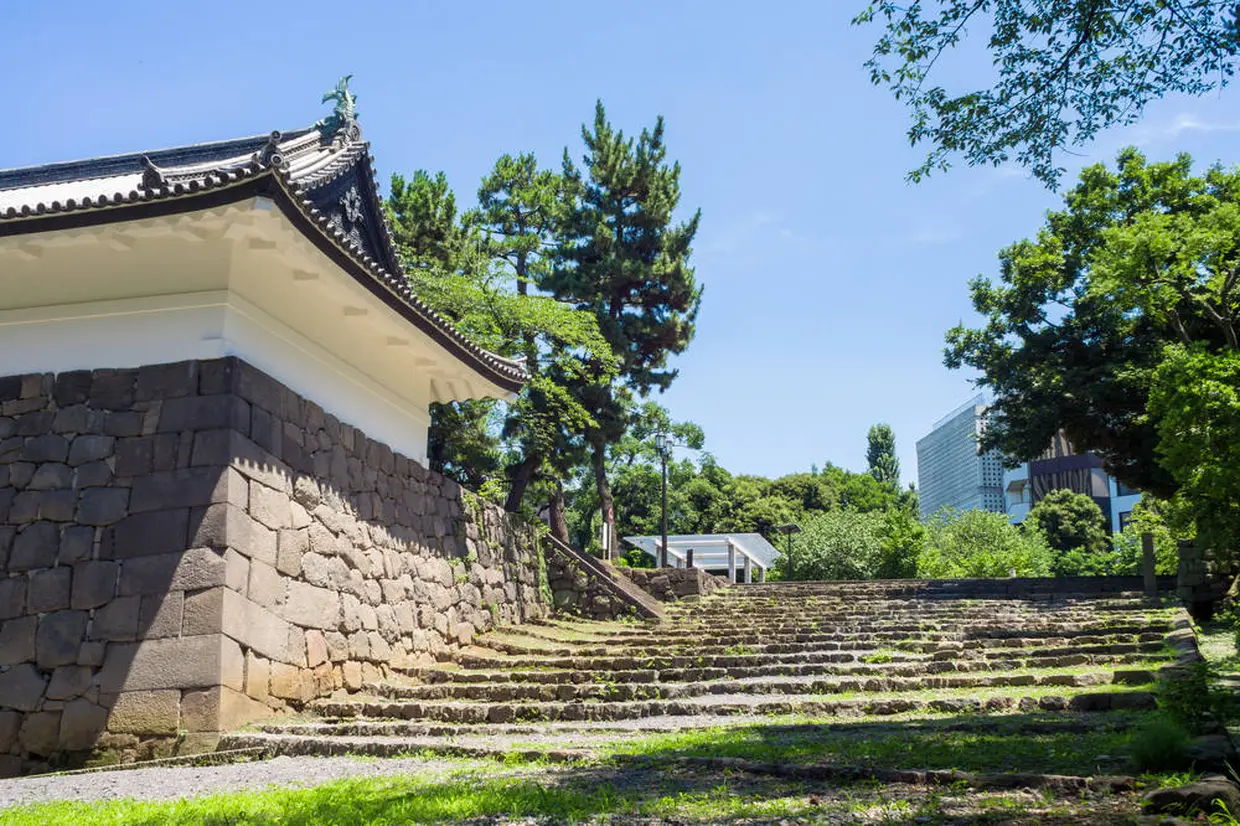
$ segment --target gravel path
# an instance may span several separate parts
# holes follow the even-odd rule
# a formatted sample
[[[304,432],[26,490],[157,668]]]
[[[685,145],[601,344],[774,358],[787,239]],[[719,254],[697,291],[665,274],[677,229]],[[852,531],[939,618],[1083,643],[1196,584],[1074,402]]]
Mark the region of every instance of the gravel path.
[[[0,808],[39,802],[72,800],[91,801],[116,799],[161,800],[191,797],[221,792],[262,789],[270,785],[287,786],[309,786],[346,777],[390,775],[415,773],[421,777],[440,777],[464,767],[461,761],[442,761],[395,758],[381,760],[348,758],[278,757],[273,759],[213,766],[145,768],[58,776],[44,775],[0,781]]]

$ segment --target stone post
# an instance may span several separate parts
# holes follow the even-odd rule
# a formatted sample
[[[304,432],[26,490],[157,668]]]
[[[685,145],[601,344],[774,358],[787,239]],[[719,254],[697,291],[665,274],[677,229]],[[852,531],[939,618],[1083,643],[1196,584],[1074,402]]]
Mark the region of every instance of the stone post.
[[[728,574],[729,582],[734,583],[736,582],[736,569],[735,548],[730,540],[727,545],[728,561]]]
[[[748,584],[752,582],[752,562],[749,556],[745,555],[743,559],[743,581]]]
[[[689,548],[686,553],[685,568],[692,568],[694,560],[694,549]]]
[[[1154,540],[1151,533],[1142,533],[1142,557],[1145,594],[1150,600],[1158,600],[1158,590],[1155,565]]]

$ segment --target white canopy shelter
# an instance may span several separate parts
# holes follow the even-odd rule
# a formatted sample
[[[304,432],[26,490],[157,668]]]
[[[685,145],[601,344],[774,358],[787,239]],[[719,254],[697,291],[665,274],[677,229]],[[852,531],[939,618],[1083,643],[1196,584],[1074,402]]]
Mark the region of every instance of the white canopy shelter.
[[[765,581],[766,571],[774,566],[778,551],[759,533],[731,533],[703,535],[669,535],[667,547],[669,563],[676,568],[695,567],[711,570],[727,570],[730,581]],[[640,549],[658,561],[661,536],[625,537],[626,542]]]

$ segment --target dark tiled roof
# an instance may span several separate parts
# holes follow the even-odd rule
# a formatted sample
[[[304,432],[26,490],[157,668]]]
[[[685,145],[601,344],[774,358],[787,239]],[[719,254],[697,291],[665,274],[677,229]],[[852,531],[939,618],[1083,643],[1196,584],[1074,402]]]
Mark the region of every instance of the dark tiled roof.
[[[328,140],[317,128],[155,151],[0,171],[0,236],[24,234],[80,225],[102,224],[150,215],[184,212],[262,194],[272,198],[306,236],[382,301],[504,390],[517,391],[528,377],[519,363],[498,356],[475,345],[415,296],[403,274],[383,214],[368,145],[354,126]]]

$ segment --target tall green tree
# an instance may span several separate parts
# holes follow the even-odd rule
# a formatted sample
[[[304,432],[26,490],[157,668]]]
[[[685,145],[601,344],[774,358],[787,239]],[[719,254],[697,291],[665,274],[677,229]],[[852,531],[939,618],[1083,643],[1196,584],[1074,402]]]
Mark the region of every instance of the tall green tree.
[[[510,276],[519,312],[508,311],[513,325],[507,332],[520,352],[530,376],[525,392],[510,409],[502,433],[512,444],[508,474],[510,485],[505,504],[508,510],[517,511],[530,485],[540,474],[551,483],[551,522],[557,534],[564,532],[563,498],[558,482],[582,459],[582,434],[596,422],[567,387],[584,379],[583,354],[598,363],[601,375],[609,375],[610,345],[599,335],[596,321],[588,312],[570,309],[540,291],[555,261],[556,239],[572,207],[573,191],[568,181],[552,171],[539,169],[534,154],[502,155],[477,191],[479,207],[469,218],[485,235],[484,249],[493,264]]]
[[[1101,553],[1109,550],[1110,543],[1107,534],[1106,518],[1098,504],[1089,496],[1064,489],[1049,491],[1032,508],[1026,518],[1025,524],[1036,526],[1051,548],[1060,552],[1079,550],[1089,553]]]
[[[445,177],[418,171],[410,182],[394,175],[388,213],[402,262],[419,296],[479,344],[503,356],[524,358],[530,378],[515,402],[502,406],[486,399],[433,407],[429,451],[433,467],[477,488],[489,480],[507,482],[506,507],[517,511],[536,472],[551,455],[562,472],[580,452],[581,437],[594,420],[567,387],[581,378],[583,359],[594,365],[595,375],[610,376],[615,360],[592,315],[530,288],[550,266],[543,259],[567,200],[557,175],[538,172],[532,156],[502,157],[479,191],[480,210],[459,215]]]
[[[402,266],[420,298],[484,346],[497,351],[507,348],[488,313],[479,312],[479,287],[486,281],[487,258],[480,249],[481,238],[459,219],[455,197],[444,174],[417,170],[409,180],[395,173],[391,179],[390,194],[385,207]],[[475,490],[502,473],[504,462],[497,425],[501,419],[498,401],[483,399],[431,405],[431,423],[428,435],[428,462],[431,468]]]
[[[1236,69],[1239,38],[1236,3],[1217,0],[942,0],[930,3],[872,0],[853,22],[859,25],[879,20],[884,29],[867,64],[874,84],[884,86],[911,109],[912,121],[908,134],[911,144],[929,143],[930,149],[925,162],[908,175],[915,182],[936,169],[946,169],[952,157],[961,155],[969,165],[996,165],[1012,158],[1044,183],[1055,187],[1062,173],[1055,160],[1066,148],[1086,144],[1103,128],[1136,122],[1148,102],[1172,93],[1202,95],[1226,84]],[[966,39],[971,30],[982,37],[996,74],[989,86],[951,90],[933,82],[937,65]]]
[[[1234,558],[1240,548],[1240,353],[1230,347],[1214,353],[1199,345],[1191,348],[1177,345],[1169,347],[1167,357],[1157,370],[1149,407],[1158,420],[1160,436],[1159,451],[1163,463],[1181,485],[1180,499],[1194,518],[1198,538],[1210,549]]]
[[[867,434],[867,462],[870,473],[878,482],[898,487],[900,473],[898,460],[896,456],[895,437],[892,429],[886,422],[872,425]]]
[[[593,128],[582,127],[585,150],[580,169],[564,151],[563,178],[579,195],[562,233],[559,263],[543,284],[554,297],[593,314],[619,365],[615,383],[597,359],[585,358],[585,374],[575,387],[576,396],[595,421],[585,432],[599,503],[604,515],[614,515],[613,495],[606,475],[606,449],[624,433],[627,396],[668,388],[678,372],[668,367],[669,356],[683,352],[692,339],[701,295],[688,260],[701,215],[697,212],[687,221],[677,223],[673,216],[680,203],[679,163],[667,164],[663,119],[658,118],[653,129],[644,129],[636,142],[609,124],[601,100],[596,106]]]
[[[948,332],[945,362],[949,367],[971,366],[983,374],[977,384],[989,388],[995,400],[981,447],[996,447],[1014,460],[1036,459],[1060,427],[1077,448],[1097,451],[1113,474],[1133,487],[1168,499],[1182,484],[1158,459],[1159,423],[1148,407],[1155,374],[1168,344],[1191,342],[1213,353],[1226,346],[1236,301],[1235,280],[1225,262],[1234,260],[1233,217],[1240,200],[1240,171],[1215,168],[1194,176],[1190,157],[1181,154],[1174,162],[1148,164],[1139,151],[1122,150],[1113,171],[1100,163],[1082,171],[1079,184],[1066,194],[1064,210],[1050,212],[1038,235],[1001,250],[998,283],[979,277],[970,283],[973,306],[985,321],[976,329],[959,325]]]

